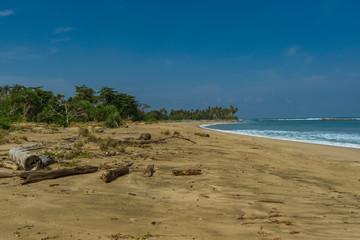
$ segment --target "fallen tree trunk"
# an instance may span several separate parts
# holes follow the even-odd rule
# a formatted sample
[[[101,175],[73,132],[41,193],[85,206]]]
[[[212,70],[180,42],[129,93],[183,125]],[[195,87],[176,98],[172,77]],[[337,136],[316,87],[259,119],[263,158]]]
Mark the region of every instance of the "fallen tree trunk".
[[[176,135],[171,135],[173,136],[161,137],[156,139],[148,140],[143,140],[138,143],[143,144],[145,144],[161,142],[172,138],[176,138],[186,140],[195,144],[197,143],[191,140],[191,139]]]
[[[18,173],[0,173],[0,179],[3,178],[9,178],[18,176]]]
[[[176,176],[180,176],[195,175],[199,175],[201,174],[201,170],[197,169],[199,170],[195,170],[190,169],[186,170],[172,170],[172,173]]]
[[[101,177],[101,178],[104,182],[108,183],[112,181],[121,176],[125,175],[129,173],[129,169],[128,166],[121,166],[116,169],[110,170],[106,170],[106,171]]]
[[[133,140],[133,138],[127,138],[123,140],[117,140],[118,142],[128,144],[146,144],[157,143],[165,141],[172,138],[176,138],[186,140],[195,144],[196,144],[196,142],[191,140],[192,139],[187,138],[177,135],[171,135],[173,136],[161,137],[156,139],[142,140],[138,140],[140,139]]]
[[[38,163],[42,161],[40,157],[32,152],[30,151],[33,149],[37,149],[40,147],[37,143],[36,145],[28,146],[24,146],[14,147],[9,150],[9,158],[17,164],[27,171],[33,169]]]
[[[43,171],[27,171],[19,174],[18,176],[23,179],[25,180],[22,184],[22,185],[30,183],[33,183],[41,181],[50,179],[54,179],[68,176],[96,172],[98,169],[98,167],[92,166],[79,166],[81,167],[69,168],[59,169],[55,170]]]

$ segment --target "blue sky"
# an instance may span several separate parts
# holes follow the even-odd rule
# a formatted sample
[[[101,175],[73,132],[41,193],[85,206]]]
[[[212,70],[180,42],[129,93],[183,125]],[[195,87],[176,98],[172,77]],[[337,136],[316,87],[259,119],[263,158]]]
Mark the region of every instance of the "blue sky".
[[[27,86],[44,86],[45,89],[70,96],[74,94],[74,87],[84,84],[97,90],[104,85],[135,96],[140,102],[150,104],[153,109],[204,108],[210,105],[226,106],[233,105],[239,108],[239,118],[327,116],[359,116],[360,90],[360,1],[337,1],[333,0],[313,1],[172,1],[165,0],[143,1],[79,1],[32,1],[0,0],[0,85],[21,83]]]

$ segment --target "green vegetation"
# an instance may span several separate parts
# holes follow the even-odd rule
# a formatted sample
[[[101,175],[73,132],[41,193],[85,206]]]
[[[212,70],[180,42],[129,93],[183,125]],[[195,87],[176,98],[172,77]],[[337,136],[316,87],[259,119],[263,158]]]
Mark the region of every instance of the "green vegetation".
[[[65,98],[61,93],[56,95],[52,92],[43,90],[42,87],[27,87],[17,84],[12,86],[8,85],[0,86],[0,129],[10,130],[15,122],[33,122],[40,123],[42,122],[66,127],[75,122],[85,122],[94,121],[103,122],[107,127],[114,128],[124,126],[124,120],[131,121],[140,121],[155,122],[163,120],[214,120],[237,119],[235,115],[238,109],[231,106],[229,108],[215,107],[209,107],[204,110],[171,110],[169,114],[166,109],[147,111],[151,107],[146,104],[141,104],[136,100],[134,96],[119,92],[113,88],[103,87],[97,92],[95,90],[84,85],[80,86],[75,86],[76,93],[74,97]]]
[[[70,160],[81,157],[86,158],[92,158],[96,156],[96,154],[92,152],[79,150],[64,151],[56,152],[52,152],[47,150],[43,152],[43,155],[48,155],[54,158],[69,160]]]

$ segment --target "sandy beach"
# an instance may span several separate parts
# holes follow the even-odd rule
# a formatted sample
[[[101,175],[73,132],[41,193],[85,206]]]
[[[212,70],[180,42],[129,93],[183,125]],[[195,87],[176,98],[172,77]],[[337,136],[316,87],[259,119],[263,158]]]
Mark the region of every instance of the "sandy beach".
[[[108,239],[112,240],[121,239],[260,239],[278,240],[293,239],[360,239],[360,150],[260,138],[199,129],[199,125],[208,122],[196,122],[178,123],[168,122],[154,124],[132,123],[126,128],[112,129],[104,128],[104,132],[98,134],[93,126],[88,128],[96,137],[117,139],[136,138],[142,133],[150,133],[153,139],[177,132],[197,143],[175,138],[161,143],[142,146],[127,146],[125,151],[113,156],[107,156],[94,143],[85,143],[83,148],[96,154],[93,158],[79,158],[77,164],[97,166],[103,163],[133,163],[128,174],[110,183],[104,183],[100,178],[104,170],[94,173],[72,176],[23,185],[18,177],[0,179],[0,239]],[[42,141],[48,146],[73,146],[66,139],[86,140],[78,136],[78,127],[71,127],[66,129],[39,127],[36,131],[25,129],[10,134],[22,140],[21,145],[31,145]],[[175,176],[171,170],[200,169],[202,174],[193,176]],[[0,152],[3,162],[8,160],[7,154],[10,148],[20,144],[12,142],[0,146]],[[151,177],[142,176],[149,163],[155,165],[155,174]],[[210,137],[197,136],[193,133],[209,133]],[[7,168],[1,168],[1,172],[14,172]],[[57,163],[50,166],[56,170]]]

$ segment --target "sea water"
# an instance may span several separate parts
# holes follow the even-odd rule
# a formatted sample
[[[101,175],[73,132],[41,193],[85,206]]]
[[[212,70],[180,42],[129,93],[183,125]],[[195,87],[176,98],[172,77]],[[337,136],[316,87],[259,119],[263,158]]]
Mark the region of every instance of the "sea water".
[[[330,121],[324,121],[320,118],[306,118],[302,119],[266,119],[244,120],[238,123],[201,125],[201,127],[212,130],[241,134],[246,135],[263,137],[286,140],[334,146],[360,149],[360,118],[351,118],[351,120],[333,119]]]

